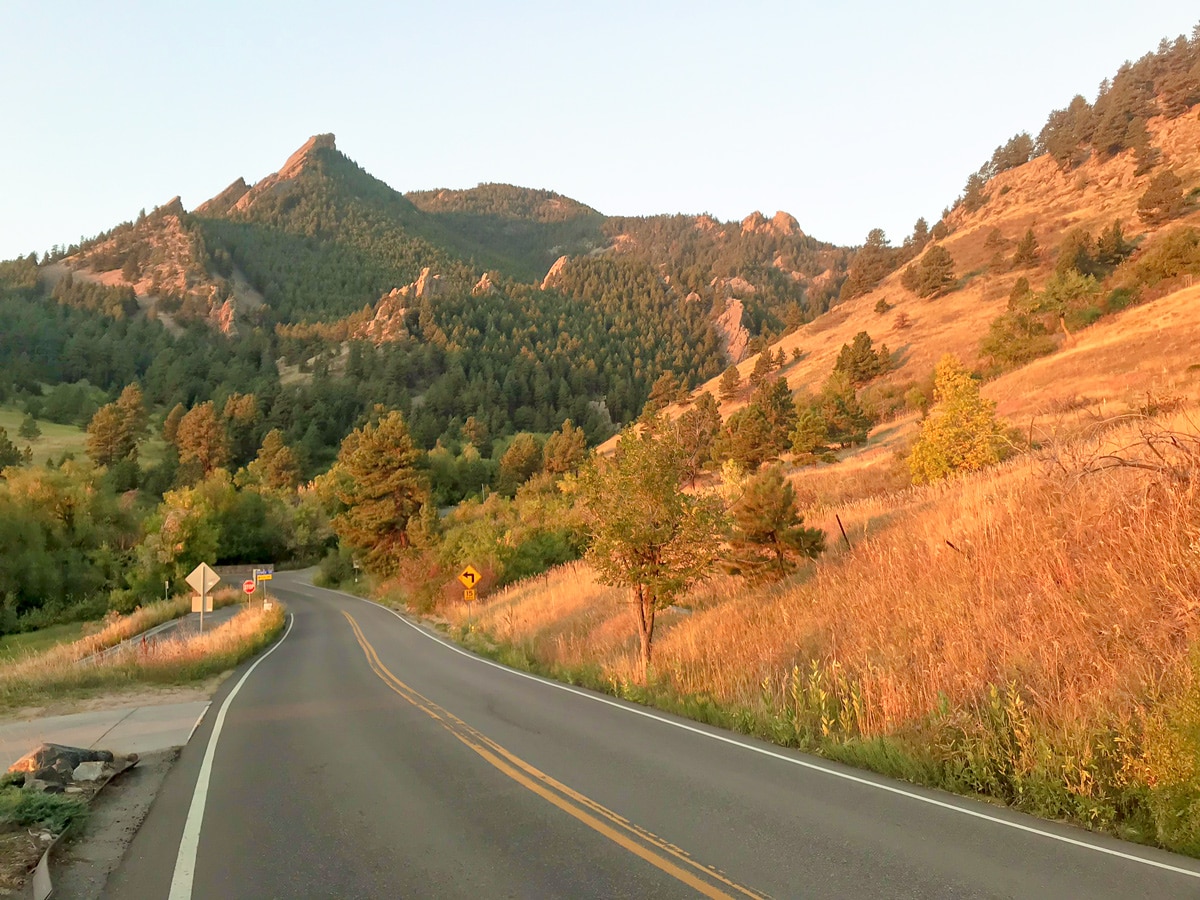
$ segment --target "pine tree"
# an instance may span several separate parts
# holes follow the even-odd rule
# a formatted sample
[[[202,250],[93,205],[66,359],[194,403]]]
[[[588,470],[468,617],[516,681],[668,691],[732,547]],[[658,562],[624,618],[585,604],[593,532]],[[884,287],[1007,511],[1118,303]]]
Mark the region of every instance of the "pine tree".
[[[693,406],[682,414],[675,422],[674,429],[681,449],[684,477],[694,486],[699,473],[711,459],[713,442],[720,431],[722,420],[715,400],[710,392],[704,391],[699,396]]]
[[[879,352],[873,348],[871,338],[867,332],[861,331],[854,338],[851,345],[843,344],[834,366],[835,371],[845,372],[852,382],[858,385],[865,384],[881,374],[885,369]]]
[[[286,444],[282,431],[278,429],[271,429],[264,438],[256,458],[246,468],[253,480],[272,490],[289,492],[295,490],[300,481],[300,468],[294,451]]]
[[[772,353],[769,349],[761,352],[758,356],[754,367],[749,377],[749,382],[752,388],[756,388],[769,377],[774,368],[774,358]]]
[[[513,496],[521,485],[542,469],[543,461],[542,447],[534,436],[528,433],[521,433],[515,436],[501,457],[499,463],[497,490],[509,496]]]
[[[1162,224],[1177,216],[1183,211],[1185,204],[1183,195],[1181,178],[1170,170],[1159,173],[1150,183],[1138,204],[1138,215],[1147,225],[1154,226]]]
[[[228,440],[224,423],[217,415],[212,401],[207,401],[192,408],[181,419],[177,430],[176,441],[181,467],[196,469],[201,477],[205,477],[226,464],[229,458]]]
[[[776,465],[764,470],[750,479],[742,496],[732,509],[733,530],[730,539],[730,551],[727,566],[733,574],[740,574],[753,581],[784,577],[795,568],[799,559],[814,558],[824,550],[825,536],[821,530],[805,527],[797,506],[794,488],[784,477],[780,466]]]
[[[807,404],[798,410],[796,422],[789,437],[793,452],[800,456],[811,456],[826,451],[829,440],[828,428],[818,410]]]
[[[428,492],[418,470],[420,452],[414,447],[402,415],[393,410],[376,424],[368,424],[348,435],[342,444],[335,464],[322,480],[322,489],[335,512],[330,524],[343,544],[361,552],[367,569],[386,575],[395,572],[401,552],[409,546],[408,529],[409,520],[419,514]]]
[[[29,441],[36,440],[42,433],[33,414],[26,414],[18,430],[18,435],[22,438]]]
[[[186,413],[188,409],[181,403],[177,403],[169,412],[164,419],[162,427],[162,437],[168,443],[173,445],[176,441],[179,424]]]
[[[955,263],[948,250],[939,244],[930,247],[921,259],[919,280],[917,294],[922,297],[936,297],[948,291],[955,281],[954,274]]]
[[[738,368],[731,364],[723,373],[718,386],[720,399],[725,402],[735,399],[740,391],[741,385],[741,378]]]
[[[1031,268],[1038,264],[1040,255],[1039,244],[1032,228],[1028,228],[1017,247],[1013,259],[1013,267],[1018,268]]]
[[[957,358],[947,353],[938,364],[935,371],[935,407],[923,424],[921,433],[909,456],[909,465],[915,483],[932,482],[960,472],[972,471],[994,464],[1001,459],[1005,441],[1003,429],[995,417],[995,402],[981,398],[978,384]]]
[[[586,438],[582,429],[573,425],[570,419],[566,419],[560,429],[549,436],[543,450],[544,470],[554,475],[561,475],[577,471],[586,458],[587,452]]]
[[[10,440],[6,429],[0,426],[0,470],[9,467],[22,465],[25,461],[25,457],[17,446]]]

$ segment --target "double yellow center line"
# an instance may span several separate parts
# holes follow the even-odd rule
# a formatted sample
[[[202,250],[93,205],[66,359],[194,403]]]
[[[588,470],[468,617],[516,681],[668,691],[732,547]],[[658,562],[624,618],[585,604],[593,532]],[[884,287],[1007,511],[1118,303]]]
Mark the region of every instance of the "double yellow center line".
[[[385,666],[353,617],[343,611],[371,668],[391,690],[441,724],[457,739],[502,773],[606,838],[709,898],[747,897],[765,900],[763,896],[730,880],[716,870],[698,863],[680,849],[549,776],[510,752],[401,681]]]

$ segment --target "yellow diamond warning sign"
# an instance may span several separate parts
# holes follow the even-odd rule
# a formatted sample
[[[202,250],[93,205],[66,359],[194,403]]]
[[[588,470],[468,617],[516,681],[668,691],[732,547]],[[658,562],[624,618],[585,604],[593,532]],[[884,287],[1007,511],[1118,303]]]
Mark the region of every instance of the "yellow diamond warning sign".
[[[471,565],[469,564],[458,574],[458,579],[466,588],[470,589],[475,588],[478,582],[481,577],[481,573]]]

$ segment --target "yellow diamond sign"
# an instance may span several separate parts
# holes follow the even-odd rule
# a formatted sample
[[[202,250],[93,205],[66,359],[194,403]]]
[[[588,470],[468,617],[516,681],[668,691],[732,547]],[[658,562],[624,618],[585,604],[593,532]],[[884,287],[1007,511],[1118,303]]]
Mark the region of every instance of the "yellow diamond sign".
[[[476,587],[477,584],[481,577],[481,573],[471,565],[469,564],[458,574],[458,580],[468,589]]]

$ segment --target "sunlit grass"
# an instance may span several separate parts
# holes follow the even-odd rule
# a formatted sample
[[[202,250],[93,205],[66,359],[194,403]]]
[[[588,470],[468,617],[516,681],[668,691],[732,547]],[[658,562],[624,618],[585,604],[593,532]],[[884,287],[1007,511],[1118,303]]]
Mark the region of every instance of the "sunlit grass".
[[[282,629],[285,613],[281,603],[275,602],[270,610],[250,604],[231,619],[202,634],[170,637],[143,645],[135,642],[115,653],[93,661],[84,658],[159,623],[172,604],[163,603],[158,610],[142,610],[121,618],[99,633],[28,657],[0,669],[0,709],[9,710],[100,692],[127,689],[149,684],[178,684],[200,680],[229,669],[266,647]]]

